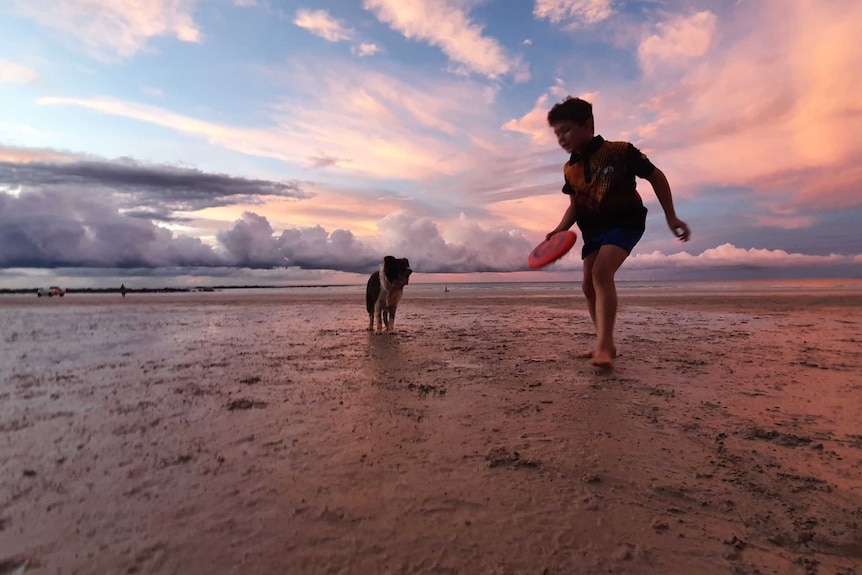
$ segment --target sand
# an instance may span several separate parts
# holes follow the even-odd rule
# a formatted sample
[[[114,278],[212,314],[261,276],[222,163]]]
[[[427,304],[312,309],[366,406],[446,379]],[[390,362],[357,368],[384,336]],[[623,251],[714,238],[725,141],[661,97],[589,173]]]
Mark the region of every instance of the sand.
[[[592,328],[578,292],[433,293],[408,287],[398,313],[398,334],[368,334],[362,293],[332,294],[312,291],[226,292],[166,295],[69,295],[65,298],[0,297],[0,573],[187,574],[234,573],[341,574],[410,573],[517,574],[623,573],[630,574],[860,574],[862,552],[862,293],[623,294],[617,332],[620,356],[611,372],[597,370],[575,356],[592,344]]]

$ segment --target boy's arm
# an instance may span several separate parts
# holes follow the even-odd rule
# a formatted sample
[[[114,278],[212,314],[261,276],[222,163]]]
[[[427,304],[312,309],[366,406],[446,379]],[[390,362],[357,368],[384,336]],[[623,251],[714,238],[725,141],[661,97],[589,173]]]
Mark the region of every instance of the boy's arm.
[[[570,195],[570,204],[557,227],[546,235],[546,240],[558,232],[568,230],[571,226],[575,224],[576,220],[575,198],[574,195]]]
[[[688,241],[690,237],[690,231],[688,225],[676,216],[670,186],[665,174],[659,168],[655,168],[651,174],[645,178],[652,186],[656,196],[660,203],[664,211],[667,223],[674,235],[682,241]]]

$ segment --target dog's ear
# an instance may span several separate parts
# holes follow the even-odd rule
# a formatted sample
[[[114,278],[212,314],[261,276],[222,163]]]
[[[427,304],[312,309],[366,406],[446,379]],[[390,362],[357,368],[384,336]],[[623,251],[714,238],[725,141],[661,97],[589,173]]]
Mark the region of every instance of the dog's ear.
[[[395,260],[396,259],[394,256],[388,255],[384,257],[384,262],[388,263]]]
[[[409,260],[406,258],[403,259],[403,260],[406,266],[409,268],[410,266]]]

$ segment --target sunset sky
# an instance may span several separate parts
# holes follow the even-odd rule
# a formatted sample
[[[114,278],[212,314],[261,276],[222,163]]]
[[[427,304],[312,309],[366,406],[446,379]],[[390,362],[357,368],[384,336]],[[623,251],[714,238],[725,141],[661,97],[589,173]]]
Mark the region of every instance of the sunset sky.
[[[620,279],[695,279],[785,277],[862,277],[862,2],[855,0],[470,0],[4,0],[0,5],[0,289],[58,283],[70,287],[128,285],[145,287],[236,284],[359,283],[386,254],[409,258],[419,281],[580,280],[579,249],[543,272],[528,272],[525,257],[562,216],[569,199],[560,192],[565,155],[545,122],[548,109],[569,94],[593,101],[597,132],[607,139],[631,141],[668,175],[679,216],[692,227],[692,241],[682,244],[673,237],[648,182],[638,182],[649,211],[646,233],[619,275]]]

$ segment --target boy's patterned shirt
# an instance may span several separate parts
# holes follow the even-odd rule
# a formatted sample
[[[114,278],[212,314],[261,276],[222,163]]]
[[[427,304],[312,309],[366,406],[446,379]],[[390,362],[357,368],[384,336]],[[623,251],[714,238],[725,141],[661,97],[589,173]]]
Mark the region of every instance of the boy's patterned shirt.
[[[644,154],[628,142],[609,142],[597,135],[581,153],[574,153],[564,167],[565,183],[562,192],[574,196],[577,222],[584,236],[588,238],[614,228],[644,230],[646,210],[636,188],[635,177],[647,178],[656,168]]]

